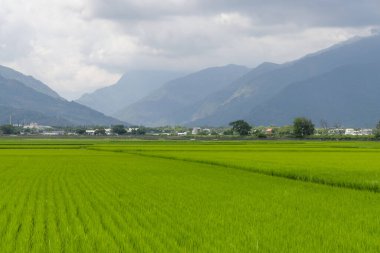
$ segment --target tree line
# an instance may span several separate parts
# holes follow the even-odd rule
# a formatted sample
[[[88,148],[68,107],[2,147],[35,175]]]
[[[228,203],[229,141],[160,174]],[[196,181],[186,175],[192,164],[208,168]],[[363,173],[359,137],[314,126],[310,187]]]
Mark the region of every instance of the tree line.
[[[268,136],[286,137],[304,138],[315,134],[316,130],[314,123],[310,119],[303,117],[298,117],[293,120],[293,124],[290,126],[276,127],[270,128],[274,131],[269,134],[266,133],[267,128],[261,127],[254,128],[247,122],[243,120],[239,120],[228,123],[231,128],[223,130],[219,133],[224,135],[255,136],[259,138],[264,138]],[[148,131],[157,130],[153,128],[152,129],[143,127],[142,126],[131,128],[127,131],[124,125],[113,125],[110,132],[114,135],[145,135]],[[35,130],[7,124],[7,125],[0,125],[0,134],[5,135],[17,135],[21,133],[34,133]],[[73,127],[67,128],[67,127],[62,130],[80,135],[86,135],[86,127]],[[96,127],[95,130],[94,135],[106,135],[106,129],[103,127]],[[380,120],[373,132],[374,138],[380,139]],[[218,135],[214,128],[208,135]],[[184,130],[182,126],[180,130]],[[158,130],[162,130],[161,128],[157,128]]]
[[[293,124],[291,128],[292,133],[293,137],[300,138],[302,138],[313,135],[316,131],[314,123],[310,119],[303,117],[298,117],[293,120]],[[243,120],[236,120],[238,121],[234,121],[229,124],[232,128],[230,132],[230,134],[237,134],[241,136],[247,136],[251,134],[253,134],[252,129],[253,129],[251,125],[247,122]],[[379,121],[373,133],[375,137],[376,138],[380,139],[380,121]],[[262,133],[258,133],[257,136],[260,137],[260,134],[264,134]]]

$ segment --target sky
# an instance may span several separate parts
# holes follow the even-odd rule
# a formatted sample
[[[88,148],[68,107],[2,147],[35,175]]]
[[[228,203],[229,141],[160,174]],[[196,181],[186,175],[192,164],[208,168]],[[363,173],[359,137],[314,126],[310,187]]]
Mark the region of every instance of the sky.
[[[377,31],[380,26],[380,0],[188,0],[10,0],[0,0],[0,64],[13,68],[27,75],[31,75],[47,84],[67,99],[77,98],[82,94],[115,83],[123,73],[138,70],[164,70],[193,72],[207,67],[237,64],[254,67],[263,62],[284,63],[356,36],[367,36]]]

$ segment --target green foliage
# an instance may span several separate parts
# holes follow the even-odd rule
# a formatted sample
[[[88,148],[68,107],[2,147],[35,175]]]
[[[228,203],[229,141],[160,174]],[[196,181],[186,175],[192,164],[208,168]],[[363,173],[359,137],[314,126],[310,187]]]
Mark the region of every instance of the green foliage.
[[[211,131],[209,131],[203,130],[199,132],[198,135],[206,136],[211,135]]]
[[[4,125],[0,126],[0,132],[5,135],[7,135],[18,134],[19,132],[18,128],[15,127],[11,125]]]
[[[295,136],[301,138],[311,135],[313,135],[313,134],[315,130],[314,125],[311,120],[303,117],[298,117],[300,118],[295,118],[293,123],[294,133]]]
[[[284,126],[280,127],[275,127],[273,128],[273,132],[274,136],[279,137],[290,137],[294,135],[294,131],[293,126]]]
[[[127,133],[127,131],[126,131],[124,126],[122,125],[113,125],[111,129],[112,133],[119,135],[123,135]]]
[[[97,135],[106,135],[106,130],[103,128],[99,128],[97,129],[96,129],[94,134]]]
[[[259,127],[252,128],[251,133],[252,131],[252,135],[258,138],[264,139],[262,138],[267,138],[266,129],[266,127],[261,126]]]
[[[0,190],[0,229],[2,233],[0,252],[247,252],[379,252],[380,246],[379,206],[380,196],[373,188],[379,184],[380,144],[375,142],[224,142],[136,142],[93,140],[33,140],[23,141],[4,138],[0,143],[0,171],[2,186]]]
[[[75,128],[75,133],[79,135],[83,135],[86,134],[86,129],[84,128],[77,128],[76,130]]]
[[[233,130],[232,129],[228,129],[224,131],[223,134],[224,135],[233,135]]]
[[[144,135],[146,134],[146,130],[145,128],[140,126],[141,127],[135,128],[133,129],[130,134],[135,135]]]
[[[242,120],[236,120],[238,121],[230,122],[229,125],[232,126],[232,131],[237,133],[242,136],[250,135],[249,134],[252,128],[246,121]]]
[[[210,135],[214,136],[218,136],[219,135],[217,131],[213,130],[211,130]]]
[[[267,135],[266,134],[262,132],[259,132],[255,134],[257,136],[255,137],[262,138],[267,138]]]

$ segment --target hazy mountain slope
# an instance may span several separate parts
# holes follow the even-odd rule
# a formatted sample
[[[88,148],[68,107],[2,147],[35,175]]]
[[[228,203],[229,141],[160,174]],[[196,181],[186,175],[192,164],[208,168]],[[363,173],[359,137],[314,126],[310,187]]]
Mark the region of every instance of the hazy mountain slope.
[[[295,117],[300,116],[305,116],[310,118],[318,125],[321,119],[326,121],[331,125],[338,123],[345,126],[356,127],[374,127],[380,119],[380,61],[375,63],[351,65],[340,67],[330,72],[311,79],[290,85],[276,96],[266,103],[257,107],[249,113],[248,117],[252,123],[263,125],[279,125],[290,124]]]
[[[247,82],[264,74],[279,68],[281,65],[267,62],[260,65],[223,89],[209,95],[204,99],[198,102],[197,104],[193,105],[194,111],[191,117],[187,119],[189,125],[193,125],[191,122],[204,118],[211,115],[217,111],[220,105],[220,101],[227,101],[241,94],[235,93],[237,89],[240,92],[245,90],[241,90],[238,88]]]
[[[19,72],[7,67],[3,66],[0,65],[0,76],[4,77],[6,79],[11,79],[16,80],[33,89],[37,91],[55,98],[63,99],[54,91],[46,85],[40,81],[35,79],[31,76],[27,76]]]
[[[228,98],[222,97],[218,102],[217,110],[212,114],[201,119],[194,120],[191,124],[206,125],[225,125],[232,120],[244,118],[248,120],[247,114],[257,106],[275,96],[291,83],[302,81],[328,72],[337,67],[350,64],[359,64],[373,62],[380,58],[380,35],[359,39],[355,39],[305,57],[293,62],[285,64],[274,70],[252,78],[247,78],[248,75],[242,78],[235,83],[237,89],[232,92]]]
[[[115,84],[111,86],[99,89],[94,92],[89,94],[85,94],[75,102],[80,103],[94,109],[109,115],[111,115],[116,112],[135,102],[157,89],[165,83],[183,75],[181,72],[157,71],[134,71],[126,74]]]
[[[74,102],[70,102],[38,92],[20,82],[15,80],[11,80],[0,77],[0,107],[4,110],[1,114],[0,122],[9,122],[9,114],[12,114],[13,121],[16,122],[32,121],[43,124],[59,125],[63,124],[68,125],[107,125],[120,123],[120,121],[104,115],[103,114],[81,105]]]
[[[0,105],[0,124],[10,124],[8,123],[17,124],[26,124],[32,122],[38,122],[39,124],[53,126],[61,126],[72,125],[70,122],[62,118],[57,118],[52,116],[48,116],[45,114],[39,112],[31,111],[26,109],[14,108]]]
[[[189,120],[196,109],[197,104],[208,96],[228,86],[233,81],[247,73],[249,69],[243,66],[231,65],[227,65],[229,66],[209,68],[189,75],[169,82],[159,89],[153,92],[148,96],[120,111],[115,116],[121,119],[132,123],[153,126],[172,124],[181,124]]]

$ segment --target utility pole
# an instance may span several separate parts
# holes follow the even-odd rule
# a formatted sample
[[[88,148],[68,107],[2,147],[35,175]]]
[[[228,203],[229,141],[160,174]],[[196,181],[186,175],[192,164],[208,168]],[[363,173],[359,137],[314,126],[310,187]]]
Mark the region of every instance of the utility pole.
[[[10,114],[9,121],[9,125],[12,125],[12,114]]]

